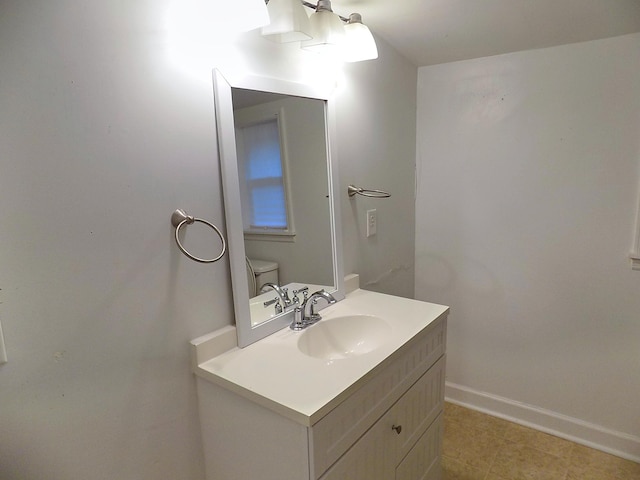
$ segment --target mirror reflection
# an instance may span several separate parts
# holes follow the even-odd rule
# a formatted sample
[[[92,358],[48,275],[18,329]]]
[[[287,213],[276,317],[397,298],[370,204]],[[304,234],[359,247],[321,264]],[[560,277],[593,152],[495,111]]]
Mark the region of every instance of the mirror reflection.
[[[306,296],[320,289],[335,290],[330,194],[326,125],[326,106],[324,100],[264,92],[232,87],[233,110],[247,282],[252,327],[290,310],[295,303],[304,301]]]

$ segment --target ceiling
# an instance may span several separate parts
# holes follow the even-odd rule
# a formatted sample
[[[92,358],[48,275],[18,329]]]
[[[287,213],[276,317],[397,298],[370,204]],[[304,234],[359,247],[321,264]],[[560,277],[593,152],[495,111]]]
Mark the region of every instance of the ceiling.
[[[333,11],[344,17],[355,11],[362,14],[364,23],[377,35],[385,40],[417,66],[423,66],[454,61],[605,38],[632,33],[640,32],[640,0],[332,0]]]

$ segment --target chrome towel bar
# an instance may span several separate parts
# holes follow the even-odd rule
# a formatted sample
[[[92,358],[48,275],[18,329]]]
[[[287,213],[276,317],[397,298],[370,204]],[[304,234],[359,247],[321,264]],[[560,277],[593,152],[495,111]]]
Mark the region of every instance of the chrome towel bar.
[[[366,189],[352,185],[348,185],[348,194],[350,198],[356,195],[356,194],[372,198],[390,198],[391,194],[382,190]]]
[[[185,211],[181,209],[176,209],[171,217],[171,222],[175,229],[175,239],[178,247],[186,256],[195,261],[201,263],[212,263],[221,259],[226,251],[226,242],[220,230],[213,224],[205,220],[193,217],[194,216],[187,215]],[[209,226],[216,232],[220,239],[222,244],[221,253],[216,257],[212,259],[203,259],[190,254],[182,245],[179,238],[179,231],[183,226],[191,224],[195,222],[199,222]]]

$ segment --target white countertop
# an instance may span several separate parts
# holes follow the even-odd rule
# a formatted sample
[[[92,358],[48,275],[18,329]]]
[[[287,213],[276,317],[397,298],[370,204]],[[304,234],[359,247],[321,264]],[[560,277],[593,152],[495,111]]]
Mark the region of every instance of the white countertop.
[[[198,376],[213,382],[306,426],[313,425],[366,381],[367,375],[433,322],[448,312],[448,307],[440,305],[362,290],[355,290],[343,300],[322,310],[323,321],[346,315],[373,315],[384,319],[391,327],[388,339],[379,348],[367,353],[342,359],[330,360],[314,358],[304,354],[297,348],[297,342],[302,332],[293,331],[287,327],[253,344],[241,349],[237,347],[213,358],[201,361],[194,370]]]

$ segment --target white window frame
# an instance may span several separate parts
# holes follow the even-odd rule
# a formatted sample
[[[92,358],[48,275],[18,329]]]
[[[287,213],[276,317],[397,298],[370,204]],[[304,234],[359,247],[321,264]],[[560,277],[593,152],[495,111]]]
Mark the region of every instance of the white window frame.
[[[284,191],[287,229],[249,228],[244,228],[244,240],[263,240],[281,242],[294,242],[296,233],[291,197],[288,148],[285,109],[275,104],[261,104],[258,109],[250,107],[244,110],[234,112],[236,129],[250,126],[275,120],[278,127]],[[238,157],[244,156],[242,142],[237,142]],[[243,212],[247,210],[243,208]]]

